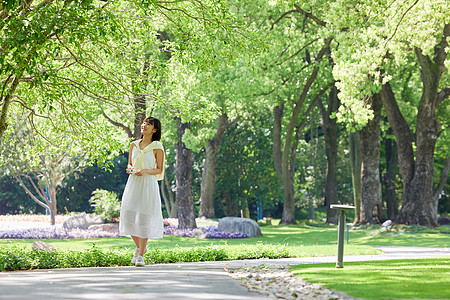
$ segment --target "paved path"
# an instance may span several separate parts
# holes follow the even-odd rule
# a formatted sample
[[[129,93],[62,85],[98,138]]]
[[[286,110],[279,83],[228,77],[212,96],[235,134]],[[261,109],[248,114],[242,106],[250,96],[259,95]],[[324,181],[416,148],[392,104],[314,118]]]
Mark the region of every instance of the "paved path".
[[[62,269],[4,272],[0,272],[0,300],[7,300],[29,300],[76,299],[131,299],[135,300],[146,299],[183,300],[188,299],[237,299],[241,300],[254,299],[270,299],[260,295],[249,292],[234,281],[223,268],[238,268],[246,265],[269,264],[291,265],[296,264],[336,262],[336,256],[332,257],[311,257],[265,260],[249,260],[218,262],[209,262],[149,265],[141,268],[126,267]],[[441,257],[450,257],[450,249],[446,248],[411,247],[379,247],[385,253],[381,255],[370,255],[344,256],[344,262],[354,261],[384,260],[406,258]]]

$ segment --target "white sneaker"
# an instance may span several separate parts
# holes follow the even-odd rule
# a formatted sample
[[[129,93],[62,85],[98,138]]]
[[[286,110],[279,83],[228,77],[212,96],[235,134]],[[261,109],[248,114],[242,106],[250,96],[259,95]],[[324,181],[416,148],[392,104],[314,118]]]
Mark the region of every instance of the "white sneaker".
[[[141,266],[145,266],[145,262],[143,256],[138,255],[137,259],[136,260],[135,266],[137,267]]]
[[[134,251],[134,255],[131,261],[131,264],[136,264],[136,261],[139,254],[139,248],[136,248],[135,253]]]
[[[136,264],[137,257],[139,256],[139,248],[135,248],[137,249],[135,250],[134,255],[131,261],[131,264]],[[144,255],[147,251],[147,247],[144,251]]]

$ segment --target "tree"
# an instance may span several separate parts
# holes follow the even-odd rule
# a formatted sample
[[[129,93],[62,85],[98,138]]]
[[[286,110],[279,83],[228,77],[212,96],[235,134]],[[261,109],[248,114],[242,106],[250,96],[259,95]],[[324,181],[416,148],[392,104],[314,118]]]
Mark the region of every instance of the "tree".
[[[382,223],[384,219],[382,208],[382,200],[380,176],[379,166],[380,160],[380,124],[382,104],[379,94],[374,94],[368,102],[373,111],[374,116],[361,131],[361,160],[362,164],[361,175],[361,212],[360,223],[374,223],[374,209],[377,209],[377,217]]]
[[[385,151],[385,155],[386,171],[384,175],[385,195],[385,200],[387,208],[387,218],[391,220],[396,220],[398,215],[398,206],[396,192],[396,179],[398,164],[397,146],[395,140],[391,137],[393,133],[391,127],[389,127],[386,133],[386,137],[383,138]]]
[[[214,198],[216,182],[217,156],[219,148],[225,134],[226,130],[239,121],[242,115],[253,109],[257,104],[250,100],[246,86],[249,83],[245,79],[249,71],[246,64],[248,59],[240,57],[232,66],[223,66],[212,71],[208,72],[204,72],[196,75],[199,83],[196,88],[197,97],[201,97],[208,98],[214,105],[213,109],[217,112],[217,118],[208,122],[195,122],[191,123],[191,127],[183,137],[183,141],[195,152],[199,152],[204,150],[205,156],[202,171],[201,191],[199,217],[215,218],[215,211]]]
[[[360,101],[379,92],[390,124],[396,137],[400,168],[403,181],[403,203],[397,222],[404,223],[436,226],[436,219],[432,212],[434,167],[433,160],[436,141],[440,134],[440,129],[436,117],[436,111],[441,103],[450,96],[450,89],[442,79],[449,77],[444,73],[448,60],[448,36],[450,31],[449,16],[443,9],[448,3],[444,1],[420,1],[396,3],[388,6],[383,2],[361,3],[354,7],[349,7],[345,1],[334,2],[333,8],[339,8],[341,14],[328,17],[336,28],[348,27],[346,31],[342,31],[335,36],[340,45],[339,49],[333,53],[336,66],[333,71],[340,90],[340,98],[343,104],[337,117],[343,120],[354,120],[363,125],[372,115],[365,101]],[[419,67],[422,84],[422,95],[417,107],[415,138],[399,107],[392,85],[404,75],[400,72],[407,66],[416,62]],[[412,149],[415,141],[416,151]]]
[[[0,73],[2,85],[2,92],[0,102],[2,106],[0,118],[0,137],[4,134],[7,127],[8,113],[15,104],[34,112],[32,100],[24,99],[23,95],[25,91],[20,88],[22,84],[26,83],[32,87],[41,87],[47,82],[55,79],[58,72],[75,64],[83,65],[83,61],[74,61],[67,57],[64,51],[67,46],[66,40],[77,50],[81,50],[86,40],[95,40],[102,41],[105,34],[111,34],[118,27],[110,21],[112,15],[110,9],[114,9],[114,5],[107,3],[101,5],[93,1],[73,1],[64,5],[64,1],[10,1],[1,6],[1,16],[2,20],[0,41],[2,54]],[[45,103],[40,103],[41,108],[51,107],[52,102],[49,98]],[[52,101],[62,94],[51,96]],[[64,81],[59,81],[58,84],[64,84]]]
[[[352,183],[353,201],[355,208],[355,213],[354,224],[359,224],[361,220],[361,168],[362,164],[361,155],[361,131],[356,131],[354,132],[350,132],[349,137],[350,154],[351,156],[350,160],[351,164],[352,176]]]
[[[254,219],[256,215],[257,203],[261,204],[264,216],[276,218],[281,216],[282,193],[277,182],[277,176],[273,164],[270,122],[270,112],[265,106],[260,106],[250,114],[244,114],[238,122],[227,129],[218,152],[217,179],[214,204],[217,217],[228,216],[245,216]]]
[[[337,128],[337,121],[334,115],[337,112],[339,104],[339,100],[337,94],[337,89],[333,86],[327,98],[327,107],[326,110],[321,100],[318,103],[322,116],[322,127],[324,128],[325,136],[325,144],[327,160],[326,182],[325,193],[325,204],[327,208],[327,223],[332,223],[337,224],[338,215],[337,210],[330,208],[330,205],[338,203],[337,190],[337,161],[338,157]]]
[[[192,150],[187,148],[182,140],[185,130],[189,127],[189,123],[183,123],[179,117],[178,120],[178,140],[176,153],[177,157],[176,160],[176,177],[177,185],[176,198],[178,221],[178,226],[180,229],[191,228],[197,228],[194,211],[192,193]]]
[[[404,223],[437,226],[437,222],[434,207],[433,189],[434,167],[433,160],[436,140],[439,135],[440,127],[436,119],[435,112],[441,102],[450,96],[450,85],[439,90],[440,79],[445,69],[445,61],[448,55],[448,39],[450,35],[450,23],[444,26],[442,38],[434,49],[434,58],[423,53],[422,49],[415,47],[414,51],[421,68],[421,76],[423,84],[423,94],[418,109],[416,133],[416,138],[415,142],[417,147],[415,161],[411,149],[412,139],[406,140],[404,135],[399,132],[397,122],[401,123],[401,118],[394,120],[393,115],[396,110],[394,100],[387,84],[382,90],[383,100],[391,105],[392,113],[388,114],[388,118],[396,136],[399,146],[399,160],[404,182],[404,197],[399,216],[399,222]]]
[[[225,130],[234,124],[240,119],[237,117],[230,122],[226,113],[224,113],[217,118],[217,130],[213,137],[207,142],[207,146],[205,148],[205,163],[202,174],[201,195],[201,202],[200,206],[199,217],[215,218],[214,202],[214,198],[216,175],[217,153],[225,132]]]
[[[29,196],[39,205],[49,211],[51,218],[51,224],[55,225],[55,217],[57,213],[57,189],[62,185],[62,181],[70,174],[80,170],[84,161],[86,160],[81,151],[63,139],[57,147],[50,145],[44,141],[34,138],[31,129],[26,123],[22,123],[21,128],[16,128],[14,136],[6,137],[2,144],[1,152],[4,163],[3,168],[17,180],[19,184]],[[30,154],[24,148],[24,143],[27,147],[36,148],[46,149],[38,153]]]
[[[136,55],[143,48],[135,47],[156,40],[157,32],[153,29],[163,23],[170,23],[179,30],[175,40],[163,44],[165,49],[169,49],[181,60],[198,67],[210,67],[218,62],[212,53],[232,53],[238,43],[229,33],[240,29],[223,1],[168,1],[134,2],[123,1],[103,2],[94,0],[82,1],[37,1],[9,1],[0,6],[0,16],[2,20],[0,40],[1,57],[0,78],[2,85],[0,120],[0,137],[6,131],[9,113],[21,107],[31,113],[30,118],[45,118],[59,122],[47,122],[45,128],[32,128],[43,133],[50,131],[58,132],[65,131],[75,144],[84,146],[92,158],[105,161],[111,152],[122,150],[125,143],[118,137],[111,137],[109,143],[100,143],[98,137],[106,136],[111,129],[100,117],[103,113],[118,124],[130,119],[126,112],[136,104],[135,109],[143,114],[141,101],[151,98],[163,106],[165,101],[155,97],[156,73],[166,64],[159,65],[153,57]],[[190,110],[182,102],[171,104],[186,113],[197,114],[194,109]],[[221,50],[215,49],[210,43],[213,36],[224,45]],[[147,82],[153,83],[153,90],[148,92]],[[136,64],[138,69],[142,66],[142,72],[136,72]],[[198,55],[187,54],[195,51]],[[248,44],[242,43],[244,50]],[[113,115],[109,114],[114,106]]]
[[[332,85],[331,72],[325,72],[323,60],[326,56],[333,38],[329,36],[322,39],[319,34],[320,28],[324,23],[297,6],[284,4],[277,6],[270,4],[266,6],[259,5],[258,10],[253,16],[258,27],[265,26],[265,40],[270,41],[265,54],[258,58],[257,65],[261,69],[255,81],[261,86],[260,90],[255,94],[259,97],[264,98],[273,112],[273,154],[275,167],[284,196],[282,224],[295,224],[294,181],[296,154],[303,127],[310,113],[320,99]]]

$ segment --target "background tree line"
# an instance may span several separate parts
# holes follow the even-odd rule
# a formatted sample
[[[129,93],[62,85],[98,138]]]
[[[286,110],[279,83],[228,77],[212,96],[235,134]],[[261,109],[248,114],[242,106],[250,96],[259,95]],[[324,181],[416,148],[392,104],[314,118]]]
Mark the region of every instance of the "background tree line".
[[[94,24],[85,20],[88,37],[75,40],[67,33],[67,41],[58,37],[59,32],[52,33],[41,59],[50,65],[44,75],[38,61],[19,73],[11,67],[21,47],[4,44],[11,54],[4,61],[2,107],[12,124],[25,124],[36,143],[21,160],[14,157],[20,129],[2,131],[4,165],[8,170],[2,180],[10,184],[15,169],[24,176],[39,174],[24,184],[41,186],[51,183],[42,163],[42,150],[47,148],[51,158],[57,157],[58,149],[67,149],[60,139],[72,141],[74,147],[69,157],[76,163],[60,182],[53,203],[69,210],[86,209],[87,194],[104,183],[91,181],[81,189],[82,178],[111,177],[111,187],[106,189],[120,192],[125,180],[120,172],[120,152],[127,148],[128,140],[138,137],[139,123],[149,114],[160,118],[165,126],[163,140],[167,151],[168,173],[161,187],[167,216],[179,216],[181,227],[195,227],[195,216],[216,217],[227,215],[255,216],[257,202],[261,203],[265,216],[280,217],[285,225],[303,218],[325,218],[327,222],[336,223],[337,213],[328,207],[334,203],[355,203],[355,223],[380,222],[388,218],[401,223],[437,226],[437,213],[448,213],[448,191],[447,176],[450,165],[448,148],[449,48],[450,21],[443,1],[410,1],[388,5],[381,1],[350,5],[345,1],[317,1],[313,4],[305,1],[247,1],[219,3],[180,1],[192,5],[167,7],[165,2],[134,8],[143,18],[123,18],[110,12],[109,17],[122,20],[120,31],[111,23],[107,32],[89,27]],[[85,156],[112,167],[113,173],[88,165]],[[106,15],[98,11],[99,3],[93,2],[82,11],[96,10],[101,21]],[[11,167],[12,160],[23,161],[26,167]],[[2,203],[18,202],[2,198]],[[208,14],[209,23],[200,12]],[[155,14],[146,18],[148,10]]]

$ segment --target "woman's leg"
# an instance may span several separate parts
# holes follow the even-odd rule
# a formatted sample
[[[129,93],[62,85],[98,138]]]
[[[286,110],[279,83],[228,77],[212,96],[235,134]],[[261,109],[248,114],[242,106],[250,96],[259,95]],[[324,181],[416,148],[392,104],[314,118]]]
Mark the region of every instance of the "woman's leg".
[[[142,256],[143,256],[146,250],[148,240],[147,238],[143,239],[145,238],[138,238],[139,240],[139,255]]]
[[[136,246],[136,248],[139,248],[139,242],[140,238],[135,236],[131,236],[131,237],[133,240]]]

